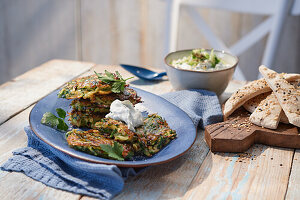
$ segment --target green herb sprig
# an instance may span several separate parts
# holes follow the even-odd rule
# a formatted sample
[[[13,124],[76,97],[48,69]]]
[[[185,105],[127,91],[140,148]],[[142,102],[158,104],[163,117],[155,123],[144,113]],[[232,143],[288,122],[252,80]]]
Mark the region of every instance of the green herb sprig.
[[[110,84],[112,88],[111,91],[114,93],[120,93],[124,91],[126,85],[126,81],[134,77],[126,78],[128,79],[123,79],[123,78],[117,70],[115,73],[115,75],[112,73],[105,70],[105,74],[100,74],[95,71],[94,72],[100,80],[104,82],[105,83]]]
[[[68,126],[64,121],[65,117],[66,117],[66,113],[63,109],[59,108],[56,109],[57,114],[59,117],[56,116],[50,112],[48,112],[44,113],[42,118],[41,121],[42,124],[46,125],[59,130],[62,131],[67,131],[69,127]]]
[[[109,145],[105,144],[100,144],[101,150],[107,153],[109,158],[111,158],[117,160],[123,161],[124,159],[122,155],[123,149],[122,145],[115,141],[114,142],[113,147]]]

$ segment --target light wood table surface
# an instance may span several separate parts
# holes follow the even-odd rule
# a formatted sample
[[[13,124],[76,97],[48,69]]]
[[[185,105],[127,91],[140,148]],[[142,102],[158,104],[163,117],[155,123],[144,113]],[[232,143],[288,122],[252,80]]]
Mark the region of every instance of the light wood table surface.
[[[204,130],[198,130],[196,142],[190,150],[183,156],[168,163],[147,168],[143,173],[126,181],[124,191],[114,199],[196,199],[300,199],[300,150],[272,147],[262,145],[255,145],[247,151],[257,157],[253,159],[243,159],[234,153],[211,153],[204,140]],[[45,96],[77,76],[83,76],[93,73],[93,71],[102,72],[106,69],[111,71],[118,70],[125,77],[133,76],[118,66],[97,65],[93,63],[61,60],[51,60],[0,86],[0,165],[12,156],[12,151],[18,148],[25,147],[27,143],[27,138],[23,128],[29,124],[28,117],[33,105]],[[32,179],[21,173],[0,171],[0,199],[92,199],[92,198],[54,189]],[[147,82],[136,78],[129,81],[132,86],[157,94],[161,94],[172,91],[172,87],[168,81],[158,82]],[[243,84],[232,80],[225,93],[223,99]]]

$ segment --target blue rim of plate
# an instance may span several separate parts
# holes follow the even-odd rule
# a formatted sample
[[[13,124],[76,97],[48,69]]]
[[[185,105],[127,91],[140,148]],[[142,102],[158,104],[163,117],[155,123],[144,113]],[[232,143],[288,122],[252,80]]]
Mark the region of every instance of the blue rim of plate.
[[[164,118],[172,129],[176,130],[177,134],[177,138],[172,141],[158,153],[151,157],[145,157],[141,160],[123,161],[112,160],[95,156],[79,151],[77,151],[69,147],[65,138],[65,134],[50,127],[44,125],[40,123],[42,116],[45,112],[49,112],[56,113],[55,108],[62,108],[69,111],[71,110],[70,105],[71,100],[62,99],[57,97],[58,89],[42,99],[34,106],[29,115],[29,121],[31,128],[36,135],[38,137],[44,142],[58,150],[71,156],[85,161],[102,164],[116,165],[120,167],[142,167],[161,164],[171,161],[181,156],[191,148],[196,139],[196,129],[190,117],[182,110],[173,104],[163,98],[149,92],[139,89],[130,87],[137,91],[137,94],[141,97],[144,102],[144,105],[153,113],[157,113]],[[66,119],[65,121],[70,126]]]

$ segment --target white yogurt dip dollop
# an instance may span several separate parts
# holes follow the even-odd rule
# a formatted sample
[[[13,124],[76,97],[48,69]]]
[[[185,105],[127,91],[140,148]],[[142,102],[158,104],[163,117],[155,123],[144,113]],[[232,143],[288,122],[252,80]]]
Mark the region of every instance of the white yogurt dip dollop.
[[[106,115],[106,117],[121,121],[125,122],[130,130],[135,131],[135,129],[133,128],[143,125],[143,118],[142,114],[139,110],[134,108],[133,104],[128,100],[123,101],[117,100],[116,100],[112,102],[110,106],[110,113]]]

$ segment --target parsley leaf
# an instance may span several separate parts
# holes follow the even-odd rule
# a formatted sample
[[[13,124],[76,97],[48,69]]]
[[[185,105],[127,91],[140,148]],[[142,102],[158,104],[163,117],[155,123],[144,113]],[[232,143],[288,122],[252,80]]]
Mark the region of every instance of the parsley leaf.
[[[66,112],[62,109],[61,108],[57,108],[56,111],[59,117],[63,119],[65,119],[66,115]]]
[[[114,78],[115,80],[115,76],[111,73],[106,70],[105,69],[105,73],[107,77],[113,80]]]
[[[105,83],[110,84],[112,88],[111,89],[112,92],[115,93],[119,93],[124,91],[126,85],[126,81],[134,77],[131,77],[127,79],[123,79],[119,72],[117,70],[114,74],[105,70],[105,72],[104,74],[100,74],[95,71],[94,72],[97,76],[99,79]]]
[[[124,159],[122,155],[123,149],[122,145],[115,141],[114,142],[113,146],[105,144],[100,144],[101,150],[107,153],[109,158],[111,158],[117,160],[123,161]]]
[[[43,118],[42,116],[41,123],[43,124],[59,130],[62,131],[67,131],[69,127],[68,126],[64,121],[65,117],[66,117],[66,113],[63,109],[59,108],[57,108],[56,111],[59,117],[56,116],[50,112],[48,112],[44,113]]]
[[[111,89],[113,93],[119,93],[119,91],[124,91],[125,85],[124,85],[120,82],[114,82],[112,85],[112,89]]]

